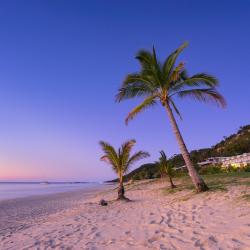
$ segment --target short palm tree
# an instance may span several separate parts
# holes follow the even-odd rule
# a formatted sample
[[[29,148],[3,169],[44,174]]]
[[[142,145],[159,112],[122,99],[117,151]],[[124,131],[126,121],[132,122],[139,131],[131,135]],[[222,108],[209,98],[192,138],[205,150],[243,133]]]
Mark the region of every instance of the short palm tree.
[[[166,155],[164,151],[160,151],[161,156],[160,157],[158,162],[155,163],[158,165],[161,176],[164,177],[166,175],[167,175],[169,179],[171,189],[172,188],[176,188],[176,185],[174,185],[173,180],[172,180],[174,176],[174,172],[175,172],[173,165],[169,162]]]
[[[119,199],[127,199],[124,194],[125,194],[125,191],[123,183],[123,178],[124,174],[126,174],[131,166],[137,161],[145,158],[149,156],[149,152],[139,151],[135,153],[131,156],[131,151],[136,142],[135,140],[129,140],[122,144],[122,146],[116,151],[109,143],[102,141],[100,141],[100,145],[102,149],[104,152],[104,154],[100,159],[111,165],[112,169],[117,173],[119,179],[118,198]]]
[[[207,186],[195,169],[184,141],[176,121],[173,111],[181,118],[181,115],[175,104],[174,99],[176,97],[184,98],[185,97],[190,97],[199,101],[206,102],[214,102],[221,106],[225,106],[225,101],[222,95],[220,95],[216,89],[218,82],[214,76],[204,73],[199,73],[189,77],[182,62],[176,65],[177,56],[186,48],[188,44],[184,43],[177,49],[167,57],[163,64],[158,60],[154,47],[152,52],[144,50],[139,51],[136,57],[141,65],[141,69],[138,73],[134,73],[127,75],[116,97],[117,101],[121,101],[137,97],[142,97],[144,98],[143,102],[133,109],[128,115],[126,119],[126,124],[138,114],[148,108],[160,102],[165,109],[169,118],[181,152],[187,168],[194,184],[198,192],[209,190]]]

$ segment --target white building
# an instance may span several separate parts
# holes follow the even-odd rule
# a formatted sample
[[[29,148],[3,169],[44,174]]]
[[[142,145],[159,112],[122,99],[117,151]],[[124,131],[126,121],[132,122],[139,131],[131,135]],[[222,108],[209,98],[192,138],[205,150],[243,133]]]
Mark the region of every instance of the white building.
[[[199,162],[198,165],[202,167],[202,166],[211,165],[220,165],[223,167],[227,167],[231,165],[231,166],[238,167],[243,167],[250,163],[250,153],[243,153],[245,154],[235,156],[227,157],[212,157],[202,162]]]
[[[250,164],[250,153],[243,153],[245,154],[230,157],[226,157],[226,158],[227,159],[223,160],[222,165],[223,167],[227,167],[231,165],[235,167],[243,167],[247,165],[248,164]]]
[[[211,157],[202,162],[199,162],[198,165],[202,167],[202,166],[211,165],[217,165],[222,163],[227,157]]]

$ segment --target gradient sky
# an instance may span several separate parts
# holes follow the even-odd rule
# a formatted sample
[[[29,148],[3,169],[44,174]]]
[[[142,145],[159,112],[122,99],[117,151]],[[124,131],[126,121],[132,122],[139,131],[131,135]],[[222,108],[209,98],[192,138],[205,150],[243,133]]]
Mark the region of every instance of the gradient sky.
[[[159,57],[163,59],[184,41],[189,41],[190,45],[181,56],[190,74],[204,71],[216,75],[220,81],[220,92],[227,98],[228,106],[226,110],[188,100],[178,101],[184,120],[179,123],[189,150],[208,147],[218,142],[224,136],[235,132],[239,127],[250,123],[250,83],[249,79],[250,67],[250,1],[146,1],[88,1],[62,0],[18,1],[6,0],[0,2],[0,180],[101,180],[115,177],[111,169],[99,160],[101,153],[98,143],[99,139],[106,140],[118,147],[125,139],[135,138],[137,142],[136,149],[148,150],[151,154],[151,158],[138,163],[135,167],[145,162],[155,161],[162,149],[166,150],[169,156],[179,152],[164,110],[159,106],[139,116],[126,127],[124,123],[125,116],[138,101],[128,101],[120,104],[114,103],[114,96],[125,75],[140,69],[134,57],[136,52],[142,48],[151,49],[154,43]]]

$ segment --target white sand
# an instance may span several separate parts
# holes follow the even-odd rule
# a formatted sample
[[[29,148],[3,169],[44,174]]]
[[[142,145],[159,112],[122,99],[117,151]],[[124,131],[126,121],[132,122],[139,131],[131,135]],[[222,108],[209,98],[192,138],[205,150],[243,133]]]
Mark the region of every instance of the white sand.
[[[231,186],[227,192],[220,191],[195,194],[191,191],[181,191],[177,193],[164,195],[161,188],[168,185],[164,182],[157,181],[152,183],[136,185],[125,193],[134,202],[111,202],[106,208],[97,204],[101,197],[113,201],[116,197],[116,191],[103,192],[87,200],[78,195],[76,200],[70,202],[67,208],[48,213],[44,216],[33,215],[30,207],[30,215],[19,218],[19,227],[11,228],[12,222],[16,225],[16,218],[0,226],[0,249],[80,249],[99,250],[112,249],[116,250],[129,249],[170,249],[250,249],[250,202],[239,198],[243,194],[250,193],[249,186]],[[52,200],[48,200],[49,205]]]

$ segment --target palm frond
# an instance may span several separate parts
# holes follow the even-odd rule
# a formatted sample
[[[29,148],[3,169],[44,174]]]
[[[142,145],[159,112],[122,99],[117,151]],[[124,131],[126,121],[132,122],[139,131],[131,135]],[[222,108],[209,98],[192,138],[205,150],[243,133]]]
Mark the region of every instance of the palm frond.
[[[111,154],[115,157],[117,158],[117,154],[113,146],[112,147],[109,143],[102,141],[99,142],[99,143],[103,151],[107,154]]]
[[[136,107],[130,112],[125,120],[125,123],[128,124],[129,120],[131,120],[137,115],[146,109],[150,107],[155,105],[157,102],[156,100],[157,96],[153,95],[154,96],[150,96],[146,98],[143,102]]]
[[[130,139],[132,140],[129,140],[123,143],[121,147],[121,154],[129,154],[133,146],[135,145],[136,141],[135,139]]]
[[[192,87],[201,87],[205,86],[211,88],[216,88],[214,87],[218,86],[218,80],[215,76],[208,74],[204,73],[200,73],[187,78],[182,81],[175,82],[171,87],[170,85],[170,92],[172,92],[180,90],[184,90],[185,88]]]
[[[147,75],[144,75],[140,73],[131,73],[133,74],[128,74],[124,80],[123,82],[123,86],[136,83],[143,83],[150,89],[151,89],[153,84],[149,79]]]
[[[174,102],[170,97],[169,99],[168,99],[171,104],[171,105],[176,113],[179,117],[182,121],[182,116],[180,112],[176,106]]]
[[[155,163],[159,170],[161,177],[165,176],[167,174],[166,171],[166,166],[163,162],[159,161],[157,162],[155,162]]]
[[[133,97],[147,96],[155,92],[157,89],[154,85],[150,80],[149,76],[147,75],[144,76],[143,74],[134,73],[132,74],[127,75],[124,81],[122,87],[118,90],[118,94],[116,96],[116,101],[120,102],[121,101],[126,99],[135,98]]]
[[[127,172],[129,169],[135,162],[148,157],[151,155],[147,152],[143,151],[139,151],[137,152],[130,157],[127,163],[126,170]]]
[[[164,151],[162,149],[160,152],[161,158],[160,156],[160,161],[167,161],[167,157]]]
[[[181,71],[180,76],[180,80],[184,81],[185,80],[188,78],[188,74],[186,69],[185,68]]]
[[[160,62],[158,60],[156,54],[154,46],[152,54],[150,51],[144,50],[140,50],[137,54],[136,59],[138,59],[141,65],[141,69],[140,74],[142,76],[146,76],[148,80],[150,79],[151,84],[160,86],[162,82],[162,75]]]
[[[172,72],[169,78],[170,83],[171,82],[175,82],[179,80],[180,80],[182,75],[180,74],[183,72],[184,68],[184,63],[182,62],[178,64]]]
[[[156,52],[154,46],[153,47],[153,57],[152,55],[154,64],[153,70],[154,68],[153,73],[154,77],[158,84],[158,85],[162,87],[163,85],[163,81],[164,77],[161,70],[162,68],[160,61],[157,59]]]
[[[175,64],[177,58],[182,51],[188,46],[188,42],[183,43],[179,48],[177,48],[174,52],[173,51],[170,55],[165,61],[163,65],[163,68],[162,69],[165,77],[169,77],[172,70]]]
[[[143,68],[146,67],[151,67],[153,62],[153,57],[151,53],[152,52],[150,52],[146,50],[142,50],[138,51],[138,52],[136,56],[136,58],[140,63]]]
[[[184,97],[188,97],[193,98],[199,101],[206,102],[204,103],[211,102],[215,103],[218,105],[222,107],[224,107],[226,106],[226,102],[223,96],[214,88],[207,88],[205,89],[195,89],[185,90],[177,92],[177,95],[182,98]]]
[[[175,172],[174,166],[169,162],[168,162],[166,170],[168,176],[173,177]]]
[[[132,149],[136,142],[136,140],[132,139],[133,140],[129,140],[123,143],[120,150],[121,151],[121,155],[120,162],[123,168],[126,166],[129,159],[130,153]]]
[[[105,162],[111,165],[114,171],[118,172],[119,163],[119,159],[118,155],[115,150],[109,143],[102,141],[99,142],[99,143],[101,147],[105,154],[100,158],[100,160]]]
[[[138,82],[133,84],[132,84],[121,87],[118,91],[118,93],[115,98],[117,102],[120,102],[124,100],[129,99],[136,97],[140,97],[142,96],[144,97],[149,95],[153,93],[148,87],[147,85],[142,82]]]
[[[153,45],[153,57],[152,55],[154,63],[157,64],[158,62],[156,54],[155,48]]]
[[[159,169],[161,176],[163,176],[167,174],[166,171],[167,171],[166,167],[167,169],[167,157],[164,151],[162,151],[164,150],[160,151],[160,155],[161,155],[158,162],[157,161],[157,165]]]
[[[159,169],[162,175],[166,174],[171,177],[173,177],[174,173],[174,169],[173,166],[167,158],[167,157],[164,151],[162,151],[164,150],[160,151],[160,155],[161,155],[158,162]]]
[[[201,86],[201,85],[209,87],[217,87],[219,82],[218,83],[218,79],[214,76],[210,74],[204,73],[198,73],[200,74],[196,74],[189,78],[184,81],[187,85],[192,86]]]

